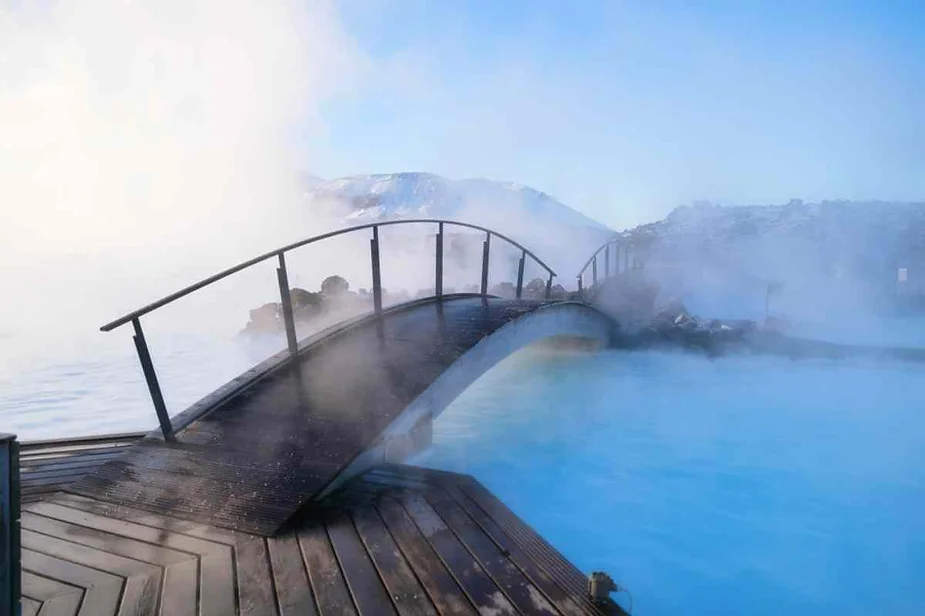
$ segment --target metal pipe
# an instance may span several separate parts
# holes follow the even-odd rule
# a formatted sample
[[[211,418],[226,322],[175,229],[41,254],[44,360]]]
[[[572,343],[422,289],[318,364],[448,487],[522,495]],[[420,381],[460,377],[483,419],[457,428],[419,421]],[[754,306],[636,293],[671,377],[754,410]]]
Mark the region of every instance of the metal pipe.
[[[379,241],[378,227],[373,225],[373,237],[370,241],[371,253],[371,258],[373,285],[374,308],[377,316],[381,316],[382,312],[382,294],[380,270]]]
[[[597,256],[595,255],[592,262],[592,286],[596,286],[598,282],[597,263]]]
[[[578,294],[580,299],[583,299],[583,278],[582,274],[577,276]]]
[[[610,244],[608,243],[605,248],[605,280],[610,279],[610,264],[611,260],[610,253]]]
[[[19,445],[14,434],[0,434],[0,614],[10,614],[20,614],[21,568],[20,505],[19,464]]]
[[[487,295],[488,291],[489,258],[490,248],[491,232],[486,234],[486,238],[483,243],[482,267],[481,278],[481,295]]]
[[[135,318],[132,322],[135,333],[133,338],[142,368],[163,436],[166,441],[175,441],[172,425],[170,420],[152,361],[139,320]]]
[[[298,350],[298,345],[294,321],[292,305],[284,253],[278,255],[279,261],[279,266],[277,270],[278,280],[281,298],[281,303],[284,322],[289,352],[294,356]]]
[[[551,296],[551,289],[553,277],[553,274],[550,273],[547,282],[545,292],[545,298],[548,302]]]
[[[516,299],[522,299],[524,273],[526,254],[525,252],[522,252],[521,258],[519,259],[518,270],[518,274],[516,290]]]
[[[443,293],[443,251],[444,225],[441,221],[438,225],[438,232],[436,236],[435,276],[435,297],[442,297]]]

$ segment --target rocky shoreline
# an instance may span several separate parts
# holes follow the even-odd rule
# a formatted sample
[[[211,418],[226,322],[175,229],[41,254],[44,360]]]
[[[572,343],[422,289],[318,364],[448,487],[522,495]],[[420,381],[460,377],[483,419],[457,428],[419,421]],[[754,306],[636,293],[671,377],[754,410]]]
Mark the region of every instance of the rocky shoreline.
[[[314,292],[299,288],[289,289],[295,323],[318,327],[363,314],[373,309],[373,293],[366,289],[352,290],[347,280],[337,274],[324,279],[319,290]],[[279,332],[284,330],[281,302],[269,302],[249,311],[249,317],[242,334],[262,334]],[[383,289],[382,294],[383,306],[434,295],[434,289],[422,289],[412,294],[405,290],[394,292]],[[522,298],[544,300],[546,292],[546,281],[535,277],[524,285]],[[515,284],[511,282],[500,282],[488,289],[490,295],[505,298],[514,298],[516,294]],[[561,285],[555,284],[550,288],[550,299],[557,300],[574,299],[576,295],[565,290]],[[445,286],[444,293],[479,293],[478,285],[473,284],[457,289]]]

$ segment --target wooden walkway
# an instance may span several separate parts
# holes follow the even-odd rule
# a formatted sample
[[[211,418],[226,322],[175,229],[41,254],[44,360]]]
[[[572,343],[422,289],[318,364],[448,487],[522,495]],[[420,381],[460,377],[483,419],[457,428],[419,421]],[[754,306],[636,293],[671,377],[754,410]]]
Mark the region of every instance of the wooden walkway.
[[[144,440],[124,455],[106,464],[69,489],[85,496],[144,508],[234,530],[271,535],[303,506],[326,488],[340,472],[373,444],[394,419],[458,358],[501,327],[543,306],[543,302],[471,297],[419,305],[367,321],[317,341],[301,352],[298,362],[260,380],[179,432],[175,444],[152,438]]]
[[[71,485],[79,468],[91,470],[134,438],[129,435],[106,447],[104,441],[74,444],[68,452],[66,443],[23,447],[23,469],[22,557],[23,615],[215,615],[238,614],[277,616],[322,614],[407,615],[482,614],[486,616],[525,614],[599,615],[623,613],[616,604],[593,605],[586,599],[586,577],[474,479],[466,476],[405,466],[383,466],[352,481],[316,507],[302,512],[272,538],[239,532],[62,491],[48,491]],[[37,470],[48,464],[61,466],[59,474],[53,469]]]

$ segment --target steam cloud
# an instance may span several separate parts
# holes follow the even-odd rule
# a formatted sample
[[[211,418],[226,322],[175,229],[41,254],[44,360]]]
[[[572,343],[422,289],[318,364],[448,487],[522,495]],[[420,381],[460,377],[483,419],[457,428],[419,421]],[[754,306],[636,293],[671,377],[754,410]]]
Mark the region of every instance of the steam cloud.
[[[343,29],[333,2],[162,1],[154,2],[101,1],[89,3],[63,0],[49,3],[0,2],[0,278],[5,307],[0,308],[0,331],[8,332],[68,319],[93,318],[73,325],[92,330],[101,320],[266,248],[306,235],[324,224],[309,218],[301,206],[297,172],[308,167],[306,142],[321,128],[317,110],[323,101],[347,91],[365,60]]]

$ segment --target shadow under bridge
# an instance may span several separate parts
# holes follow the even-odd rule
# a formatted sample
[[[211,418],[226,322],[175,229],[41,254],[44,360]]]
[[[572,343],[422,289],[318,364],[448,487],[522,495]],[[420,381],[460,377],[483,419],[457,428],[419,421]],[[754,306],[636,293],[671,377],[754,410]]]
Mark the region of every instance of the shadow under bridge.
[[[428,442],[432,419],[486,370],[518,349],[546,338],[564,336],[584,338],[607,344],[614,321],[583,302],[530,299],[503,299],[487,295],[483,276],[482,293],[435,296],[383,309],[377,304],[374,311],[300,341],[164,423],[161,432],[153,433],[68,489],[79,494],[247,532],[272,535],[306,504],[323,498],[349,478],[381,462],[397,460]],[[153,367],[142,342],[135,340],[146,375]],[[167,416],[154,378],[152,396],[161,416]],[[377,268],[378,247],[373,243],[373,267]],[[123,319],[136,324],[141,312]]]

